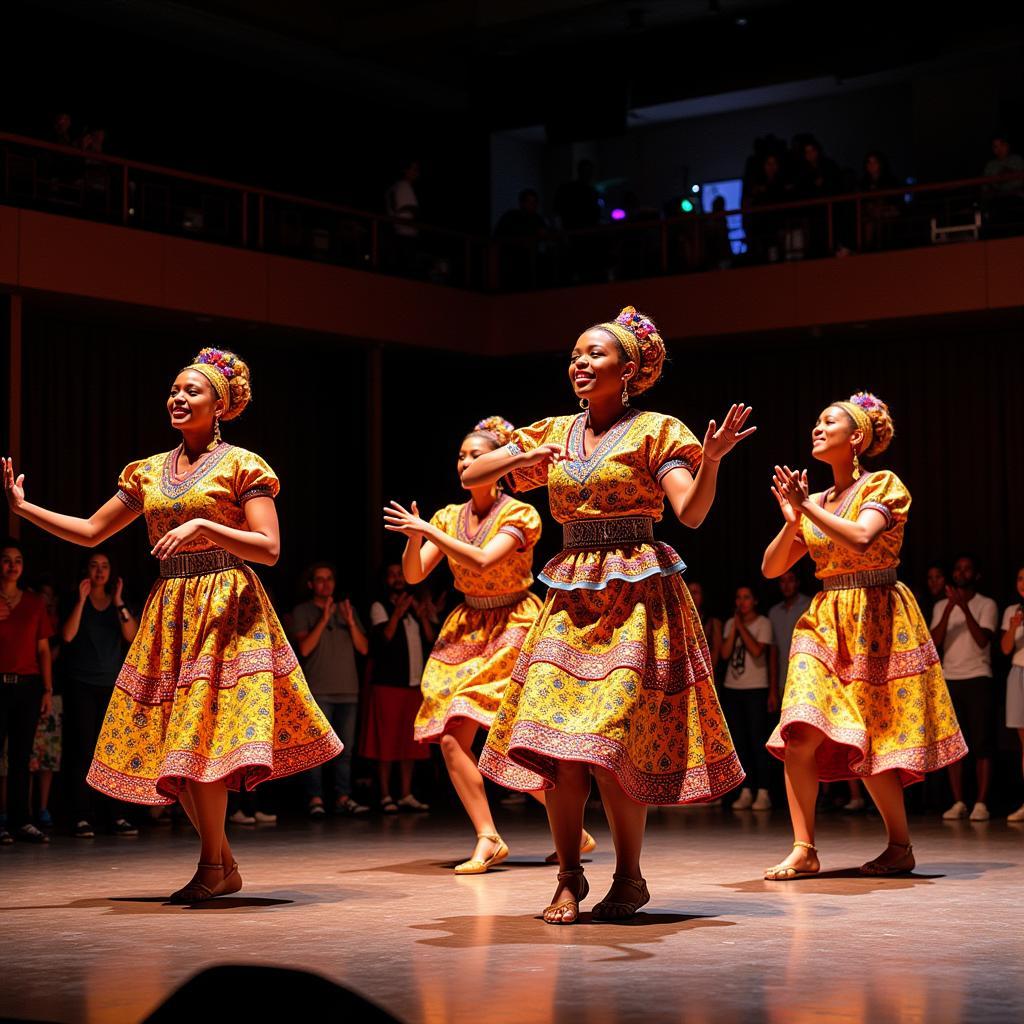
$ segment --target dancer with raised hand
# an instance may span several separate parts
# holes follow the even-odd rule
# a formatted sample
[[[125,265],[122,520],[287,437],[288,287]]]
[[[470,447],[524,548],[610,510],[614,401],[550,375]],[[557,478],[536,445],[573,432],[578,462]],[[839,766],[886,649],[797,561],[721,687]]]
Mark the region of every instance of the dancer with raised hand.
[[[419,741],[439,743],[454,786],[477,833],[477,843],[470,859],[454,867],[457,874],[482,874],[508,857],[509,849],[496,830],[480,772],[472,748],[478,729],[491,726],[523,643],[542,606],[532,591],[532,553],[541,533],[541,519],[534,507],[506,495],[498,483],[472,488],[470,501],[441,509],[427,522],[420,518],[416,501],[409,511],[395,501],[385,510],[385,528],[408,537],[402,565],[408,582],[419,583],[446,557],[463,600],[447,617],[421,678],[423,701],[414,727]],[[478,423],[461,443],[457,465],[459,478],[477,458],[508,443],[513,426],[496,415]],[[591,852],[597,843],[584,831],[580,853]]]
[[[867,876],[910,872],[915,864],[901,788],[965,756],[966,750],[928,627],[911,591],[896,576],[911,497],[901,480],[889,470],[860,473],[860,458],[880,455],[887,450],[895,432],[887,404],[864,392],[827,406],[812,430],[812,456],[832,469],[833,486],[823,493],[810,495],[807,472],[776,466],[772,489],[785,523],[766,550],[762,568],[766,577],[776,578],[809,553],[824,588],[796,624],[791,645],[781,720],[768,742],[769,751],[784,761],[787,793],[794,832],[794,847],[787,858],[765,872],[765,879],[785,881],[816,874],[821,868],[815,843],[815,808],[819,781],[863,780],[885,822],[889,843],[881,855],[859,868]]]
[[[224,832],[228,790],[299,772],[331,759],[342,746],[313,700],[282,627],[257,577],[245,563],[276,564],[280,546],[275,499],[279,479],[259,456],[221,440],[220,422],[238,417],[251,400],[248,365],[232,353],[206,348],[174,379],[166,404],[171,426],[182,434],[178,448],[128,464],[121,475],[117,493],[87,519],[60,514],[27,502],[23,480],[9,458],[3,460],[4,488],[12,511],[55,536],[86,546],[95,547],[143,514],[160,575],[149,596],[105,716],[88,777],[89,784],[114,799],[152,805],[181,803],[200,836],[201,852],[195,876],[169,898],[176,903],[199,902],[238,891],[243,883]]]
[[[578,415],[551,417],[514,432],[508,446],[478,458],[463,474],[463,484],[474,489],[507,477],[517,490],[547,485],[553,517],[563,525],[564,549],[538,577],[550,588],[544,606],[525,643],[481,757],[481,771],[505,786],[527,791],[544,789],[560,867],[554,899],[543,915],[549,924],[573,924],[589,888],[580,863],[579,838],[592,772],[597,779],[615,845],[616,865],[611,888],[592,913],[597,921],[629,918],[651,898],[639,865],[648,805],[708,801],[732,789],[744,777],[712,684],[713,667],[700,620],[681,577],[685,565],[673,548],[654,540],[654,524],[661,519],[666,496],[674,514],[685,526],[699,527],[713,503],[720,460],[755,428],[745,428],[751,409],[734,404],[720,428],[712,420],[702,444],[677,418],[633,408],[632,399],[658,382],[665,357],[665,344],[651,320],[627,306],[614,321],[594,325],[577,338],[568,365],[569,381],[584,411]]]

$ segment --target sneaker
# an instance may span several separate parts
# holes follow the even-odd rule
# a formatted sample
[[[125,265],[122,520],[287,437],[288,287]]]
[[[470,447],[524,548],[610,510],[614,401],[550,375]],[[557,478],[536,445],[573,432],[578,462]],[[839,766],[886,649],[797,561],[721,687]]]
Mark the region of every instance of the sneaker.
[[[370,807],[360,804],[349,796],[346,796],[336,800],[334,809],[336,814],[352,816],[360,815],[368,813]]]
[[[52,816],[50,812],[46,807],[40,810],[37,820],[37,824],[42,828],[52,828],[53,822]]]
[[[256,823],[256,818],[248,814],[240,808],[232,814],[227,819],[229,823],[240,825],[252,825]]]
[[[113,835],[124,837],[134,837],[139,835],[139,831],[137,827],[124,818],[119,818],[113,824],[112,829]]]
[[[95,834],[92,825],[86,820],[79,820],[74,827],[73,834],[75,838],[94,838]]]
[[[277,816],[276,814],[264,812],[257,810],[254,815],[255,822],[259,824],[277,824]]]
[[[1024,804],[1020,808],[1008,815],[1007,820],[1009,822],[1024,822]]]
[[[30,824],[26,824],[19,828],[15,833],[15,837],[18,841],[36,844],[46,844],[50,843],[50,838],[35,826]]]
[[[766,811],[771,810],[772,804],[769,793],[766,789],[758,789],[756,798],[750,808],[755,811]]]
[[[398,807],[402,810],[417,812],[425,812],[429,811],[429,805],[425,803],[418,801],[411,793],[398,800]]]
[[[849,813],[855,813],[864,811],[866,807],[865,799],[857,797],[859,798],[853,798],[841,808],[843,811]]]
[[[974,821],[988,821],[990,818],[990,813],[984,802],[976,802],[969,816],[969,820]]]
[[[323,819],[326,815],[326,810],[322,801],[323,800],[315,800],[310,802],[308,809],[308,817],[315,820]]]
[[[744,787],[741,791],[741,793],[737,800],[732,803],[732,810],[742,810],[751,809],[754,801],[752,792],[750,788]]]
[[[966,804],[962,801],[956,801],[943,815],[943,820],[961,820],[967,817],[968,814]]]

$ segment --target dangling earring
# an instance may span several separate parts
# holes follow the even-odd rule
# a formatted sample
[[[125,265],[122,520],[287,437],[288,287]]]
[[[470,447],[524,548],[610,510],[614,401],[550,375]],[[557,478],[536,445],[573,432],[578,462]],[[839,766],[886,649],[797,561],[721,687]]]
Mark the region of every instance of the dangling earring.
[[[629,407],[628,378],[624,377],[623,380],[623,390],[621,396],[621,402],[624,407]]]
[[[589,400],[585,397],[579,398],[579,405],[580,409],[585,411],[589,409],[590,405]]]
[[[215,418],[215,423],[213,439],[213,447],[218,446],[222,441],[220,430],[220,417],[218,414]]]
[[[861,474],[860,464],[856,447],[853,447],[853,477],[855,480],[859,478]]]

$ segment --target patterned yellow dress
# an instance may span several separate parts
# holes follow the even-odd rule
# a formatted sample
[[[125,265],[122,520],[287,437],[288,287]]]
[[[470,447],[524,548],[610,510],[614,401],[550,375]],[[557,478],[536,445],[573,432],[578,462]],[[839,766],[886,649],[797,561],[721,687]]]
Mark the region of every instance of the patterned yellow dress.
[[[282,627],[257,577],[239,558],[201,538],[160,563],[161,573],[141,613],[139,629],[116,683],[87,778],[91,786],[115,798],[152,805],[173,803],[187,780],[206,782],[221,780],[234,790],[313,767],[337,755],[343,747],[313,700]],[[179,449],[128,465],[120,477],[118,496],[131,510],[144,514],[151,544],[188,519],[201,518],[244,530],[246,501],[258,496],[276,497],[280,484],[270,468],[258,455],[222,442],[185,476],[177,475]]]
[[[461,541],[482,547],[501,533],[513,536],[520,544],[514,552],[483,572],[449,560],[456,587],[466,598],[446,619],[427,663],[422,680],[423,701],[415,723],[415,738],[420,741],[439,741],[448,723],[457,718],[467,718],[488,729],[497,711],[523,643],[540,610],[542,602],[528,589],[532,584],[532,551],[541,534],[541,520],[534,507],[502,494],[472,537],[469,532],[470,503],[446,506],[433,516],[430,523]]]
[[[568,458],[551,467],[531,467],[509,474],[517,490],[547,485],[553,517],[563,525],[565,547],[538,576],[551,590],[525,643],[479,762],[482,772],[503,785],[523,791],[553,787],[558,760],[580,761],[608,769],[631,798],[644,804],[675,804],[717,798],[744,778],[713,685],[711,660],[698,615],[680,575],[686,566],[671,546],[653,541],[653,526],[662,516],[665,496],[660,481],[672,468],[685,467],[695,474],[703,457],[699,442],[680,421],[660,414],[630,410],[609,430],[589,458],[584,455],[585,414],[544,420],[514,433],[509,452],[529,451],[546,442],[565,447]]]
[[[895,578],[911,496],[899,478],[889,470],[863,475],[850,486],[834,514],[855,521],[864,509],[875,509],[885,517],[887,526],[865,554],[856,553],[829,539],[805,516],[801,534],[824,586],[794,628],[781,720],[767,743],[769,751],[782,760],[789,727],[796,722],[811,724],[827,736],[816,752],[819,778],[828,781],[858,778],[896,769],[904,787],[963,757],[968,752],[956,719],[929,629],[911,591]],[[824,506],[824,494],[813,498]]]

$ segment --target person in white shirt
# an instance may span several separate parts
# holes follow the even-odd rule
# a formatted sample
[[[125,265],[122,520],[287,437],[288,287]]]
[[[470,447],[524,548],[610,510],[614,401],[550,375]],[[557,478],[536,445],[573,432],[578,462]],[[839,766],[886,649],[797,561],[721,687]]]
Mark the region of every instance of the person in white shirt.
[[[1024,567],[1020,567],[1016,577],[1016,589],[1020,600],[1006,608],[1002,619],[1000,645],[1003,654],[1011,658],[1011,667],[1007,682],[1006,707],[1006,726],[1017,731],[1021,746],[1024,752]],[[1024,803],[1007,817],[1009,822],[1024,822]]]
[[[771,621],[757,612],[757,598],[751,586],[739,586],[736,591],[734,616],[724,625],[721,655],[727,666],[724,678],[723,706],[738,756],[748,775],[738,798],[732,805],[733,810],[770,810],[772,805],[769,793],[770,758],[765,745],[770,732],[769,715],[779,711],[779,695],[777,675],[773,667],[777,662],[770,653],[774,640]]]
[[[936,646],[942,653],[942,666],[957,717],[976,762],[977,795],[969,820],[984,821],[990,817],[986,802],[990,783],[994,740],[994,691],[991,661],[991,641],[998,622],[998,609],[995,601],[976,592],[981,577],[976,557],[961,554],[953,564],[953,586],[946,587],[946,598],[937,602],[933,611],[931,633]],[[942,815],[946,821],[968,817],[964,794],[961,761],[947,767],[955,803]]]

